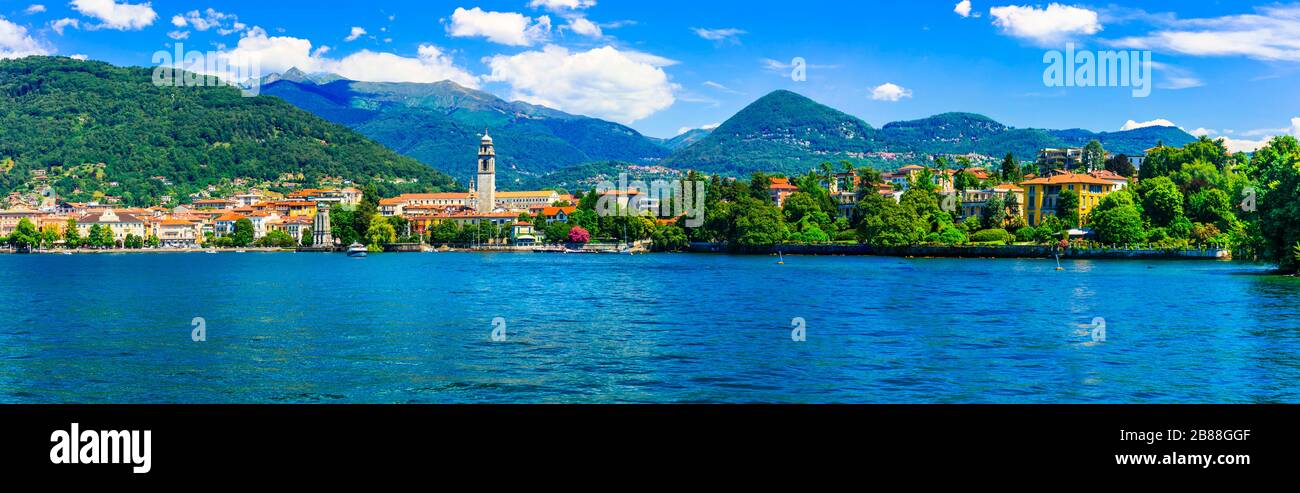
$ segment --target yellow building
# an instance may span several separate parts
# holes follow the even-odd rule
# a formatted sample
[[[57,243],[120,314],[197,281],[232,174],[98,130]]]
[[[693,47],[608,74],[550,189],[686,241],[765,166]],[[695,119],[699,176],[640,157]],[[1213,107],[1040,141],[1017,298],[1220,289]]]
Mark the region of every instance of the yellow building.
[[[1021,183],[1021,187],[1025,189],[1026,221],[1033,226],[1039,225],[1046,216],[1057,215],[1057,205],[1060,193],[1064,191],[1073,191],[1079,196],[1079,207],[1078,214],[1082,224],[1088,224],[1088,217],[1093,209],[1098,206],[1105,197],[1117,189],[1115,183],[1085,174],[1059,172],[1050,176],[1032,179]]]

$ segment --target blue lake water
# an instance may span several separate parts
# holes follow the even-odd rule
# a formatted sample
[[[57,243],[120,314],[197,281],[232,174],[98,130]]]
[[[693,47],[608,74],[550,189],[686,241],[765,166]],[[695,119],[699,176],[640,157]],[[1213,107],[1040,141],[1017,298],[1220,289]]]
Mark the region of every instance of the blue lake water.
[[[789,257],[782,267],[773,258],[717,255],[389,254],[357,260],[334,254],[254,254],[78,255],[0,256],[0,403],[616,403],[655,402],[938,403],[1300,403],[1300,280],[1263,275],[1265,266],[1216,262],[1072,261],[1059,273],[1051,260],[943,260],[852,257]],[[205,319],[208,342],[191,342],[192,319]],[[806,321],[807,342],[790,340],[794,318]],[[1105,319],[1106,341],[1094,343],[1089,323]],[[504,318],[506,341],[492,342],[493,320]]]

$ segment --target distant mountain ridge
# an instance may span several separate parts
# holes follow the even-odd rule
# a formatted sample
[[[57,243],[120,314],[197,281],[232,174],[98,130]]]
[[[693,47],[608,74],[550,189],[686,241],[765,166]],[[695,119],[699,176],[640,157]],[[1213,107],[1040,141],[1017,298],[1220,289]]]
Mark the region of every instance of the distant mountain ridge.
[[[1079,129],[1057,130],[1012,127],[977,113],[949,112],[917,120],[893,122],[876,129],[865,121],[790,91],[778,90],[758,99],[713,130],[695,129],[669,139],[645,137],[628,126],[521,102],[509,102],[488,93],[447,81],[432,83],[382,83],[350,81],[331,74],[310,74],[294,70],[270,77],[262,91],[329,120],[347,126],[403,154],[464,180],[472,177],[476,140],[486,128],[497,141],[499,182],[503,188],[532,186],[558,172],[566,177],[592,163],[622,163],[630,165],[658,165],[676,169],[739,176],[757,171],[799,173],[827,162],[845,161],[887,169],[920,162],[933,155],[979,154],[999,159],[1009,151],[1022,160],[1034,160],[1039,149],[1049,147],[1082,147],[1095,138],[1113,153],[1138,154],[1160,142],[1178,147],[1196,138],[1175,127],[1151,127],[1119,132],[1095,132]]]
[[[459,178],[468,179],[474,171],[478,138],[486,128],[497,142],[499,183],[504,188],[524,184],[532,178],[564,167],[583,163],[609,161],[651,164],[670,154],[668,148],[624,125],[521,102],[508,102],[485,92],[464,87],[449,81],[433,83],[376,83],[341,79],[324,82],[301,73],[285,73],[261,88],[263,94],[278,97],[326,119],[345,125],[397,151]]]
[[[661,164],[675,168],[742,176],[757,171],[800,173],[826,162],[845,161],[887,169],[918,162],[931,155],[975,153],[998,158],[1010,152],[1022,160],[1034,160],[1039,149],[1051,147],[1082,147],[1095,138],[1112,153],[1139,154],[1161,142],[1180,147],[1196,138],[1176,127],[1151,127],[1119,132],[1093,132],[1081,129],[1055,130],[1010,127],[983,115],[968,113],[946,113],[923,119],[890,123],[877,129],[857,118],[821,104],[796,93],[780,90],[760,98],[694,144],[678,149]]]

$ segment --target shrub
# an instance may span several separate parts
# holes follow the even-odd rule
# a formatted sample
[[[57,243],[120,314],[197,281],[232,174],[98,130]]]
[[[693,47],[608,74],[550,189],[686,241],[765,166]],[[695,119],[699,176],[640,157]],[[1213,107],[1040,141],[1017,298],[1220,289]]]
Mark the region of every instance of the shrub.
[[[1032,242],[1036,234],[1036,229],[1029,227],[1022,227],[1015,232],[1017,242]]]
[[[1004,229],[988,229],[974,233],[970,238],[971,243],[990,243],[995,242],[1008,243],[1012,241],[1012,235]]]

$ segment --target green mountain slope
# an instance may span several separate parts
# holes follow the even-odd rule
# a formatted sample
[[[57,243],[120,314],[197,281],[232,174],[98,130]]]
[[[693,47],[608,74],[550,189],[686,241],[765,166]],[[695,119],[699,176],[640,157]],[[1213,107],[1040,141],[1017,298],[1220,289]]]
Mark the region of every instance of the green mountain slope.
[[[454,176],[468,179],[473,172],[479,135],[487,128],[497,143],[499,183],[503,188],[519,187],[549,172],[578,164],[602,161],[619,161],[648,164],[667,156],[670,150],[626,126],[519,102],[508,102],[484,92],[466,88],[449,81],[434,83],[375,83],[340,80],[319,84],[298,73],[293,80],[283,78],[262,88],[263,94],[279,97],[299,107],[335,122],[346,125],[405,155],[412,157]]]
[[[745,108],[697,143],[680,150],[664,161],[665,165],[680,169],[695,169],[712,173],[741,174],[757,171],[797,172],[807,170],[825,161],[847,160],[861,162],[866,153],[880,147],[876,140],[878,131],[859,119],[792,92],[781,90],[766,95]]]
[[[0,62],[0,161],[14,161],[0,176],[0,194],[29,187],[29,171],[69,169],[85,164],[104,164],[101,171],[89,175],[65,176],[52,183],[61,196],[74,200],[85,199],[97,192],[121,197],[130,205],[152,205],[162,195],[181,197],[231,179],[274,180],[285,173],[302,174],[306,184],[324,177],[339,177],[363,184],[374,183],[387,190],[441,190],[455,187],[450,177],[407,157],[397,154],[347,128],[329,122],[273,97],[243,97],[238,90],[227,87],[158,87],[152,83],[152,69],[115,67],[104,63],[49,57],[32,57]]]

